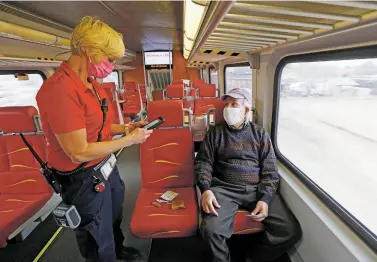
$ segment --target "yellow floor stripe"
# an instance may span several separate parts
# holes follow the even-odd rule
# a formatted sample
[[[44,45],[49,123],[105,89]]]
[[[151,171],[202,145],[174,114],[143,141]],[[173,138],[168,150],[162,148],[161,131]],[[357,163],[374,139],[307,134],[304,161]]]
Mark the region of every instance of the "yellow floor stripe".
[[[64,227],[59,227],[58,229],[50,239],[39,253],[37,256],[33,261],[33,262],[37,262],[41,258],[48,248],[59,234],[63,228]]]

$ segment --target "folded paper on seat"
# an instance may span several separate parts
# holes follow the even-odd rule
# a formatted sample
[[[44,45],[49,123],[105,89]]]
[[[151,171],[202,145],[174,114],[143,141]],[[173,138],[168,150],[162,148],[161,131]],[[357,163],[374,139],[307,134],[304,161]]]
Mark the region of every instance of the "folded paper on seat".
[[[163,203],[167,203],[172,201],[172,200],[179,194],[173,191],[167,190],[169,191],[167,191],[157,199],[155,200],[158,202]]]
[[[174,210],[184,209],[185,208],[184,201],[182,200],[178,200],[176,199],[172,201],[171,209]]]

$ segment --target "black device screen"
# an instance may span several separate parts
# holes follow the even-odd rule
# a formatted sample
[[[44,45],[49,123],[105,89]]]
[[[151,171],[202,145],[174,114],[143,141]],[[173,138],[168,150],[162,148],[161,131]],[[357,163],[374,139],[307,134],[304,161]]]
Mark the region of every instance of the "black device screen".
[[[150,122],[146,125],[143,127],[145,128],[149,130],[149,129],[153,129],[157,127],[162,124],[165,120],[161,117],[158,117],[158,118]]]

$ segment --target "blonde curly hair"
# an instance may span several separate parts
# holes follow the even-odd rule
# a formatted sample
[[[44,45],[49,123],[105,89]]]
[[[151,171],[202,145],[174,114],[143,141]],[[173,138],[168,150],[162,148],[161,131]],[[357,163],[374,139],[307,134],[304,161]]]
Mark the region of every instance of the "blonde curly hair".
[[[123,36],[108,25],[96,17],[84,16],[81,21],[75,28],[71,36],[71,50],[74,55],[80,55],[85,54],[91,58],[97,63],[101,57],[106,56],[110,58],[115,59],[119,58],[123,56],[125,52],[125,46],[123,42]]]

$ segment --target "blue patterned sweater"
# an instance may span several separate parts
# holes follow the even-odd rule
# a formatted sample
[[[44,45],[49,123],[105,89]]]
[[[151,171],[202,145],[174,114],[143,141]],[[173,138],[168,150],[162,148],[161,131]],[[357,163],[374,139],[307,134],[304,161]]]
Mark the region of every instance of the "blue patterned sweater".
[[[261,200],[269,204],[275,194],[279,184],[280,176],[278,173],[277,163],[273,147],[272,148],[270,137],[262,127],[250,122],[251,123],[245,123],[243,127],[239,129],[234,129],[230,127],[225,123],[217,125],[208,131],[195,160],[195,173],[197,177],[197,184],[202,193],[210,188],[212,178],[216,177],[221,180],[228,183],[244,185],[250,184],[255,185],[259,185],[259,195]]]

